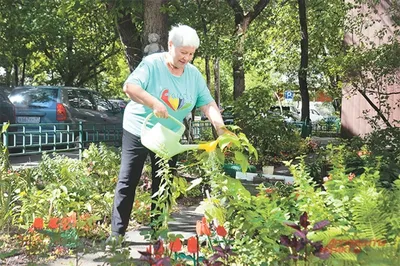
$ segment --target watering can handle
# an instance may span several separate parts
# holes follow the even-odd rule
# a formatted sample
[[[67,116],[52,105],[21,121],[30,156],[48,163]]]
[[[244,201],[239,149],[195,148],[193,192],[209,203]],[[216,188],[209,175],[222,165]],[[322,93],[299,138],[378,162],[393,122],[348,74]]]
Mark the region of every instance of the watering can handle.
[[[174,117],[170,115],[167,117],[169,118],[175,122],[180,126],[180,128],[177,133],[177,134],[181,135],[183,134],[185,129],[185,125],[183,124],[178,120]],[[147,128],[147,124],[149,120],[154,114],[153,112],[146,117],[143,123],[142,128],[141,134],[143,134],[145,133]]]

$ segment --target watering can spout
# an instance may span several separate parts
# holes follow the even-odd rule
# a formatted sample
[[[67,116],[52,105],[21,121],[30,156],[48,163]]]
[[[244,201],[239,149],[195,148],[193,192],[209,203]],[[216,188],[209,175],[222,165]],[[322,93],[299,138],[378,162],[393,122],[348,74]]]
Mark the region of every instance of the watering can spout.
[[[180,127],[177,132],[171,130],[158,123],[151,128],[152,129],[147,128],[147,124],[153,113],[150,113],[146,118],[143,123],[141,133],[141,141],[144,146],[155,153],[159,156],[163,158],[170,158],[176,155],[185,151],[191,150],[202,149],[208,152],[215,150],[218,143],[218,140],[213,141],[208,143],[183,145],[180,142],[183,132],[184,134],[185,126],[179,121],[170,115],[168,119],[171,119],[177,123]]]

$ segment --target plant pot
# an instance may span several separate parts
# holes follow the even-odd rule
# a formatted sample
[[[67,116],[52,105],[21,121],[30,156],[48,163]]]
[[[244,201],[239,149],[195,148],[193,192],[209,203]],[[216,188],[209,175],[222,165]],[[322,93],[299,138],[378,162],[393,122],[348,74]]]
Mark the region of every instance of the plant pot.
[[[272,175],[274,172],[274,166],[263,166],[262,168],[263,174],[268,174]]]
[[[231,164],[227,163],[229,164],[224,164],[223,167],[225,173],[233,178],[237,177],[236,176],[236,172],[242,171],[241,166],[238,164]],[[256,167],[252,165],[250,165],[247,170],[247,172],[256,173]]]
[[[240,171],[237,171],[236,173],[236,177],[234,178],[244,180],[252,182],[255,176],[256,178],[257,174],[258,173],[250,173],[248,172],[244,173]]]

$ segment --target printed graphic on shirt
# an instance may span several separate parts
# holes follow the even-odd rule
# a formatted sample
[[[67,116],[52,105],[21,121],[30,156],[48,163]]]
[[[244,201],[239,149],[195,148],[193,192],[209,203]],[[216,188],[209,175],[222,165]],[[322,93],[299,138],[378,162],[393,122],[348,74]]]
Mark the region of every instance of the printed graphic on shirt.
[[[183,110],[191,106],[193,104],[185,100],[182,96],[180,97],[174,97],[174,95],[170,95],[168,89],[164,89],[162,92],[161,96],[161,100],[165,102],[169,107],[175,111],[179,110]]]

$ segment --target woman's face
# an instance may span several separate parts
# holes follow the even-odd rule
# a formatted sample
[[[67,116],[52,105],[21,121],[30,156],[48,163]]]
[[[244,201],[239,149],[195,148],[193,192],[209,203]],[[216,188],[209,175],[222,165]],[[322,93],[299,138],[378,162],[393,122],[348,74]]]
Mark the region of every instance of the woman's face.
[[[172,63],[174,67],[179,68],[184,68],[184,66],[192,60],[196,49],[195,47],[187,46],[178,47],[172,44],[174,43],[170,42],[169,45],[169,52],[172,58]]]

